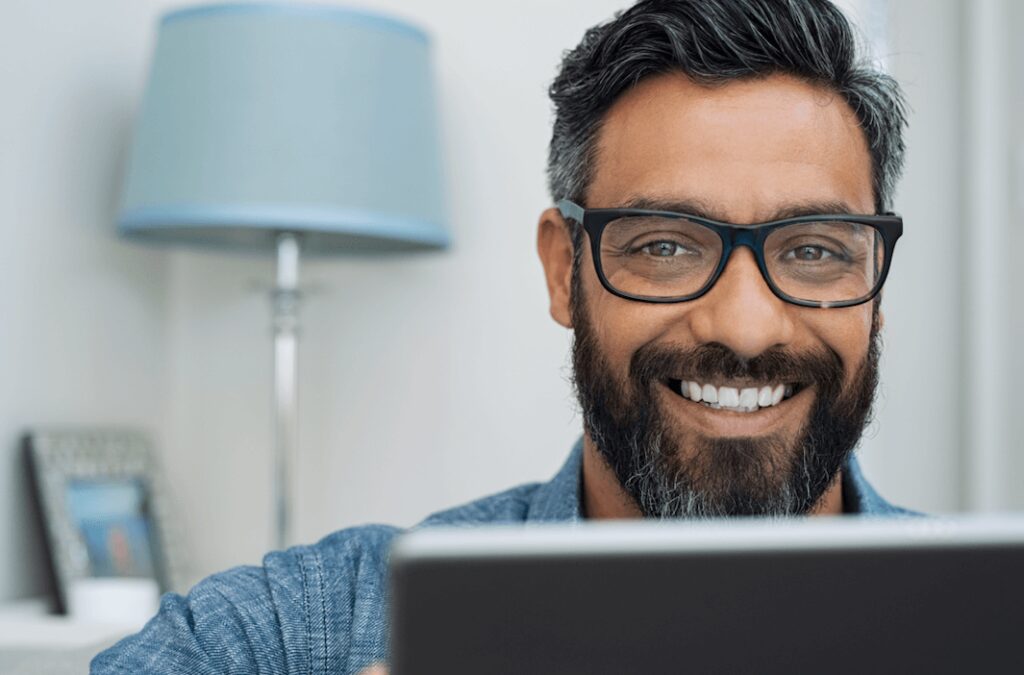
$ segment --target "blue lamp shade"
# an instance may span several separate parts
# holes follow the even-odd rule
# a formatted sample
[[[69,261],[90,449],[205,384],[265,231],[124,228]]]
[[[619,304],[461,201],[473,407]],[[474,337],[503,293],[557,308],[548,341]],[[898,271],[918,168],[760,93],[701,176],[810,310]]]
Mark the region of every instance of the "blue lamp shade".
[[[170,242],[271,249],[277,232],[301,233],[304,251],[318,252],[440,248],[448,245],[429,40],[421,30],[391,18],[332,7],[262,4],[195,7],[166,14],[160,23],[158,41],[136,131],[119,214],[119,229],[125,236]]]

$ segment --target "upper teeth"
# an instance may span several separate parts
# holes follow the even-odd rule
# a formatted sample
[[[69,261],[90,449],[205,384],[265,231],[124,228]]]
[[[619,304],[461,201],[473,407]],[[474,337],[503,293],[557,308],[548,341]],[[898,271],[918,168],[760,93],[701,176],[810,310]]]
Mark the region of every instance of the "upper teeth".
[[[792,386],[781,384],[758,387],[738,388],[723,386],[719,387],[709,384],[700,384],[696,382],[683,380],[680,384],[680,394],[696,402],[704,402],[713,408],[744,412],[752,412],[764,407],[774,406],[792,394]]]

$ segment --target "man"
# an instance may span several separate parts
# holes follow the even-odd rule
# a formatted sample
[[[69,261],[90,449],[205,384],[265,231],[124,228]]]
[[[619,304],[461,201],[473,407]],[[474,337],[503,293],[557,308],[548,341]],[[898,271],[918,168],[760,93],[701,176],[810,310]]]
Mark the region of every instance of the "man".
[[[421,525],[559,521],[595,518],[865,513],[903,515],[870,489],[851,454],[868,417],[877,379],[880,292],[902,225],[895,216],[884,216],[902,164],[904,115],[901,95],[892,79],[857,64],[851,27],[827,0],[646,0],[588,33],[568,55],[550,92],[557,108],[548,169],[554,206],[541,215],[537,240],[555,320],[574,331],[573,363],[585,434],[560,472],[548,484],[524,486],[430,517]],[[204,580],[186,597],[169,595],[147,628],[94,659],[94,673],[354,672],[386,658],[386,554],[397,529],[376,526],[338,532],[315,545],[269,554],[261,568],[239,568]]]

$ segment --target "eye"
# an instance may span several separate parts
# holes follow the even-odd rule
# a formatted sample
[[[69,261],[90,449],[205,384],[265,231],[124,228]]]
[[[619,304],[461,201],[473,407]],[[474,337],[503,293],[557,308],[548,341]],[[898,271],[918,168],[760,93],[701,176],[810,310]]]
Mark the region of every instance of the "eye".
[[[677,242],[669,240],[660,240],[651,242],[635,248],[633,252],[641,252],[652,257],[659,258],[666,258],[689,254],[692,255],[696,252]]]
[[[785,255],[785,259],[795,260],[805,262],[813,262],[824,261],[833,258],[840,258],[838,254],[823,246],[817,245],[802,245],[791,250]]]

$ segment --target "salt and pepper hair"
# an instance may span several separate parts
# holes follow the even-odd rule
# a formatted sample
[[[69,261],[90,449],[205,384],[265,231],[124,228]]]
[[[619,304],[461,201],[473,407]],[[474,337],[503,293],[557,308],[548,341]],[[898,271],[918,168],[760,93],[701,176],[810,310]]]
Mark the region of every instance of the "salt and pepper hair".
[[[596,158],[596,141],[606,112],[622,94],[647,76],[680,71],[699,84],[714,85],[784,73],[839,93],[855,113],[863,130],[871,156],[875,207],[880,212],[890,209],[893,191],[902,169],[904,154],[903,129],[907,123],[904,99],[895,80],[863,60],[858,53],[856,34],[842,12],[828,0],[642,0],[610,21],[589,29],[578,46],[564,55],[560,71],[549,91],[556,110],[548,164],[549,189],[554,200],[566,198],[585,204]]]

